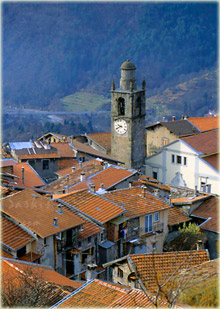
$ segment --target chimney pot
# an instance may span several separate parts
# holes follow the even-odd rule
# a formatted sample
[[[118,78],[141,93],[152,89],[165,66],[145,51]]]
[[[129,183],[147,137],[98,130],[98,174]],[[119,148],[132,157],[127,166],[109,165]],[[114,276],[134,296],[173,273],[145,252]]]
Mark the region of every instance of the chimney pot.
[[[90,184],[90,191],[94,193],[95,193],[95,185],[94,184]]]
[[[22,184],[24,184],[24,167],[22,167]]]
[[[81,182],[85,180],[85,172],[81,172],[80,179]]]
[[[133,187],[132,186],[132,183],[134,182],[130,181],[129,182],[129,188]]]
[[[141,193],[144,198],[145,196],[145,186],[141,186]]]
[[[58,219],[57,216],[55,219],[54,217],[53,225],[57,227],[57,223]]]
[[[100,185],[102,190],[103,188],[104,190],[104,183],[103,183]]]
[[[72,170],[73,173],[75,171],[75,167],[73,165]]]

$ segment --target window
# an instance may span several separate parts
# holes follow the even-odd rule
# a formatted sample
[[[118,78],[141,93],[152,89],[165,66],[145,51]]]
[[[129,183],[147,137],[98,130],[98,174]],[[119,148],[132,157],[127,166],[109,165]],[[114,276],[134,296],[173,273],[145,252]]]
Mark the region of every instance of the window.
[[[88,237],[88,244],[91,244],[91,237]]]
[[[49,168],[49,160],[43,160],[43,167],[42,165],[43,170],[48,170]]]
[[[101,243],[104,239],[104,232],[101,232],[100,237],[100,238]]]
[[[158,173],[154,171],[153,172],[153,177],[154,179],[158,179]]]
[[[118,115],[125,115],[125,102],[123,98],[119,98],[118,101]]]
[[[118,270],[118,277],[123,278],[123,272],[119,267]]]
[[[44,246],[48,245],[47,244],[47,238],[44,238]]]
[[[145,216],[145,233],[148,233],[153,231],[153,216],[152,214],[150,215]]]
[[[155,250],[156,250],[156,242],[152,243],[152,249]]]
[[[175,156],[176,155],[172,154],[172,163],[175,163]]]
[[[157,213],[154,213],[154,222],[158,222],[159,220],[159,212],[155,212]]]
[[[78,241],[78,247],[81,248],[81,241]]]
[[[138,97],[136,103],[136,114],[139,115],[141,114],[141,99],[142,98]]]
[[[177,156],[177,164],[181,164],[182,162],[182,157],[178,155]]]
[[[169,140],[166,138],[162,138],[162,146],[166,146],[168,144]]]
[[[184,165],[187,165],[187,159],[188,158],[184,157]]]

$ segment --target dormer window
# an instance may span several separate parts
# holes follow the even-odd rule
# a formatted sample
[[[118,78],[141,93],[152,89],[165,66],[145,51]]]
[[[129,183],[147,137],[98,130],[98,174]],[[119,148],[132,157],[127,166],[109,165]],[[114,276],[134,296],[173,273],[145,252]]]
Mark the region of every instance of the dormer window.
[[[118,101],[118,115],[125,115],[125,100],[123,98],[119,98]]]

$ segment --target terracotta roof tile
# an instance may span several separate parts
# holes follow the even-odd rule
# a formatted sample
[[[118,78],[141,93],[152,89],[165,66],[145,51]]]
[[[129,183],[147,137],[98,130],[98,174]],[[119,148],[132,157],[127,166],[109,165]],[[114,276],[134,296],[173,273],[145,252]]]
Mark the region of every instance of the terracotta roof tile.
[[[205,201],[197,208],[192,212],[191,216],[195,216],[201,218],[202,218],[205,220],[209,218],[210,218],[207,222],[201,225],[200,228],[209,230],[219,232],[219,219],[218,221],[219,216],[219,212],[220,198],[218,197],[211,197],[211,198]]]
[[[219,153],[217,154],[211,155],[204,157],[201,158],[204,160],[213,167],[217,170],[220,171],[219,162]]]
[[[45,185],[44,181],[43,181],[39,175],[27,162],[22,162],[24,163],[18,163],[14,165],[13,166],[13,171],[14,175],[19,177],[16,181],[17,185],[19,186],[38,187]],[[24,182],[23,184],[22,177],[22,166],[24,169]]]
[[[2,211],[37,234],[42,238],[44,238],[70,228],[78,226],[84,222],[70,210],[64,206],[62,215],[59,213],[57,203],[46,198],[37,193],[32,190],[27,189],[10,196],[6,197],[2,199]],[[58,218],[57,227],[53,225],[53,221],[55,217]]]
[[[29,243],[35,240],[34,239],[32,236],[31,236],[17,225],[16,225],[5,217],[2,217],[1,222],[2,229],[1,234],[1,242],[7,246],[13,249],[13,250],[17,250]]]
[[[7,252],[2,248],[1,249],[1,257],[5,258],[9,258],[14,259],[16,258]]]
[[[111,149],[111,133],[109,132],[102,132],[98,133],[91,133],[86,135],[91,138],[94,141],[100,145],[108,151],[112,150]]]
[[[87,178],[92,175],[102,170],[103,170],[103,166],[92,162],[91,164],[84,165],[84,166],[69,174],[69,179],[68,181],[68,176],[64,176],[49,184],[43,187],[42,189],[49,192],[56,193],[59,191],[67,189],[67,183],[69,183],[69,187],[70,187],[72,186],[77,183],[80,182],[82,172],[85,172],[85,177]],[[70,190],[70,188],[69,188],[69,192]]]
[[[187,118],[187,120],[191,123],[198,129],[203,132],[204,131],[211,130],[217,128],[219,128],[219,117],[217,116],[215,117],[197,117]]]
[[[181,139],[185,142],[198,152],[204,155],[209,154],[213,154],[218,152],[219,151],[218,138],[219,131],[220,130],[217,129],[213,130],[183,138]]]
[[[171,207],[168,212],[168,225],[171,226],[181,223],[186,222],[191,220],[187,217],[187,216],[182,213],[182,211],[175,207]]]
[[[41,258],[43,256],[42,254],[38,254],[34,252],[28,252],[28,253],[17,259],[19,260],[29,262],[34,262]]]
[[[108,189],[117,184],[137,173],[137,171],[132,170],[134,171],[128,170],[123,168],[110,166],[111,167],[105,168],[107,169],[102,170],[96,174],[91,176],[84,181],[81,182],[75,185],[69,189],[70,193],[72,191],[83,189],[87,189],[89,188],[89,184],[94,184],[97,191],[101,186],[101,184],[104,184],[104,189]]]
[[[171,203],[174,205],[183,205],[192,204],[197,202],[200,201],[210,198],[210,196],[208,195],[202,194],[202,195],[190,197],[175,198],[171,199]]]
[[[97,194],[90,192],[86,190],[81,190],[83,191],[73,192],[72,194],[68,194],[66,197],[62,197],[61,201],[63,201],[74,207],[88,216],[89,216],[97,221],[102,224],[103,224],[112,219],[122,214],[122,213],[126,211],[121,207],[102,197]]]
[[[70,167],[59,170],[54,174],[56,174],[61,177],[64,176],[65,176],[74,172],[79,169],[82,168],[88,165],[103,165],[103,161],[97,160],[96,159],[94,160],[86,161],[80,164],[77,160],[73,160],[73,165]],[[74,166],[75,170],[73,171],[72,167],[73,168]],[[81,166],[81,165],[82,164],[82,167]]]
[[[151,292],[155,291],[157,287],[156,282],[156,275],[158,278],[159,282],[163,282],[164,279],[171,275],[175,276],[179,275],[180,266],[181,264],[181,270],[191,267],[195,266],[209,260],[209,256],[206,250],[194,251],[184,251],[168,252],[149,254],[135,254],[129,255],[136,268],[140,278],[142,281]]]
[[[144,306],[145,307],[152,307],[152,302],[148,298],[142,291],[138,290],[131,290],[128,286],[128,288],[123,287],[96,279],[92,281],[87,283],[79,290],[74,292],[64,300],[57,304],[56,303],[57,307],[104,307],[135,307],[135,308]]]
[[[56,149],[57,149],[58,152],[60,156],[61,157],[65,158],[63,157],[74,158],[75,156],[75,154],[72,149],[69,143],[67,142],[62,142],[58,143],[51,143],[50,146],[51,146]]]
[[[131,187],[133,188],[123,189],[117,190],[109,192],[103,195],[106,199],[110,200],[115,203],[119,205],[125,204],[122,206],[127,210],[125,214],[126,217],[131,218],[163,210],[171,208],[168,204],[147,191],[148,190],[144,190],[144,197],[143,194],[143,189],[138,187]]]
[[[3,167],[14,166],[12,165],[16,164],[16,161],[13,159],[1,159],[0,162],[0,166]]]
[[[170,187],[165,185],[160,184],[152,182],[153,181],[148,181],[143,179],[139,179],[140,183],[141,181],[142,183],[152,187],[160,189],[166,191],[170,192]]]
[[[79,240],[81,240],[89,237],[90,236],[94,235],[102,231],[102,229],[96,225],[91,222],[90,222],[86,220],[84,220],[84,223],[81,229],[80,228],[79,236]]]

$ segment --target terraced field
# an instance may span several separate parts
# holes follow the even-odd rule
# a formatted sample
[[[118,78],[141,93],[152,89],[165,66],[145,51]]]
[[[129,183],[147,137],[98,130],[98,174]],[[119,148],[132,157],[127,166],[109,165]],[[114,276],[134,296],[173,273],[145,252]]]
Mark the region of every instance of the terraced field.
[[[87,92],[77,92],[73,94],[65,97],[61,100],[63,107],[64,110],[68,112],[78,112],[93,111],[97,111],[101,110],[101,106],[106,103],[110,102],[110,99],[105,98],[104,96],[93,93]]]

